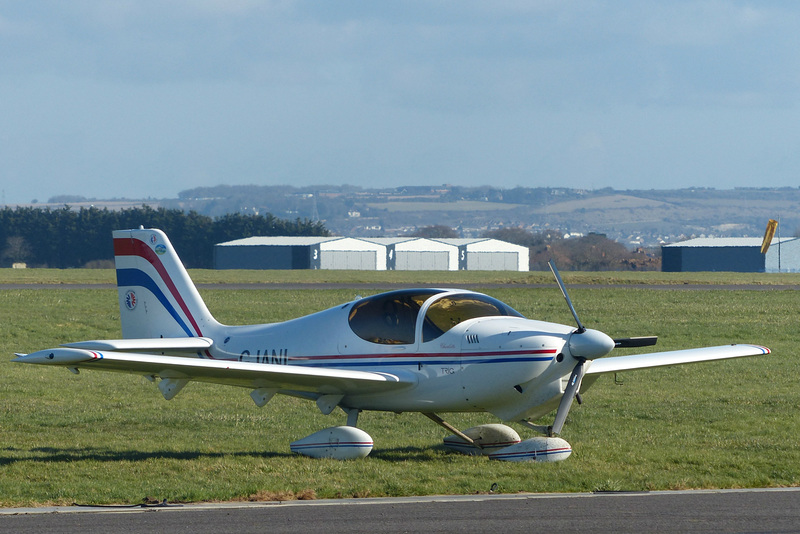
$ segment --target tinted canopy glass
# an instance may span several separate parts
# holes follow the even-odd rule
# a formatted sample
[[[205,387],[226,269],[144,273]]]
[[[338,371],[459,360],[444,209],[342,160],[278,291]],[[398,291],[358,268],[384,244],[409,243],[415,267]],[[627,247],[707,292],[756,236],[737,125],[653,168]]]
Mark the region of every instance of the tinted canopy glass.
[[[414,289],[389,292],[362,299],[353,306],[349,315],[349,324],[354,333],[363,339],[374,343],[385,344],[413,344],[414,340],[417,320],[421,306],[429,297],[443,291],[432,289]]]
[[[431,304],[426,314],[423,326],[423,343],[437,338],[458,324],[471,318],[498,316],[506,316],[523,317],[520,313],[502,302],[489,296],[475,293],[463,293],[443,296]]]

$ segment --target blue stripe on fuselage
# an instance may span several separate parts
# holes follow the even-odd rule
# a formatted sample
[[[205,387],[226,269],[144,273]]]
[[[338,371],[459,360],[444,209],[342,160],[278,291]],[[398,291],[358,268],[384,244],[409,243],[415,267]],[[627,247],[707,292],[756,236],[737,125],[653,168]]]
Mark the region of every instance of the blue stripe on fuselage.
[[[371,367],[369,366],[382,367],[417,366],[421,363],[425,365],[452,365],[457,362],[451,359],[447,360],[429,360],[424,357],[420,357],[411,361],[399,361],[396,359],[388,359],[384,361],[356,361],[344,362],[340,361],[319,363],[295,362],[290,361],[289,365],[295,365],[303,367],[323,367],[332,368],[355,367]],[[554,360],[552,356],[545,357],[537,356],[526,357],[503,357],[476,359],[460,362],[462,365],[481,364],[508,363],[539,362],[546,362]]]

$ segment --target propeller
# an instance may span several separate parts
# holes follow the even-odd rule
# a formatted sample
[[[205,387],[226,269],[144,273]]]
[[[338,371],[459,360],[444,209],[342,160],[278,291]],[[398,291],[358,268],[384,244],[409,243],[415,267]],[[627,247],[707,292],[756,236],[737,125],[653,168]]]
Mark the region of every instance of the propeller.
[[[585,359],[580,359],[571,373],[567,386],[560,401],[554,422],[550,429],[550,434],[560,434],[568,413],[571,407],[574,398],[578,394],[583,377],[585,373],[584,368]]]
[[[552,272],[572,314],[578,327],[577,333],[582,333],[586,331],[586,329],[581,322],[566,290],[566,287],[553,260],[551,259],[548,264]]]
[[[618,338],[614,338],[615,348],[635,348],[655,345],[657,342],[657,336],[639,336],[641,337]]]
[[[553,260],[548,263],[577,325],[577,329],[570,334],[567,343],[570,355],[576,360],[576,364],[572,371],[558,407],[553,425],[549,430],[551,435],[560,433],[572,404],[574,398],[578,395],[585,372],[585,363],[587,359],[592,359],[606,355],[616,346],[617,342],[598,330],[588,329],[582,324],[579,318]]]

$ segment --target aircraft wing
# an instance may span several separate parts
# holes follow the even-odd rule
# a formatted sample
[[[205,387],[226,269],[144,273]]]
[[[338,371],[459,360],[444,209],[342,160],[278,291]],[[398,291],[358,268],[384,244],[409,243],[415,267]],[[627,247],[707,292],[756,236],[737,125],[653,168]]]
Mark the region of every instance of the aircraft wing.
[[[212,348],[213,340],[205,337],[182,337],[178,338],[126,339],[96,340],[77,342],[61,345],[65,347],[93,351],[148,352],[181,352],[194,353]]]
[[[124,372],[165,379],[199,381],[257,389],[264,388],[324,394],[360,394],[389,391],[416,385],[416,378],[411,374],[384,373],[288,365],[266,364],[228,360],[220,360],[109,351],[96,351],[73,348],[56,348],[23,355],[18,354],[14,362],[64,366],[70,369],[93,369]]]
[[[600,358],[592,361],[585,375],[596,375],[600,374],[683,364],[725,359],[770,354],[770,349],[762,346],[743,344],[736,344],[722,346],[699,348],[625,356]]]

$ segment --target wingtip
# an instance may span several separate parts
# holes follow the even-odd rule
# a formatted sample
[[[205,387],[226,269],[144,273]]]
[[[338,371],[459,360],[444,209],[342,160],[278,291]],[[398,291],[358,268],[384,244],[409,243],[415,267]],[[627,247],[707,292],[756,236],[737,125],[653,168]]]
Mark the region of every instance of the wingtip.
[[[738,345],[741,346],[749,346],[753,348],[761,351],[763,355],[770,354],[771,354],[771,349],[765,346],[752,344],[750,345],[744,344],[746,345]],[[732,344],[735,346],[738,344]]]

